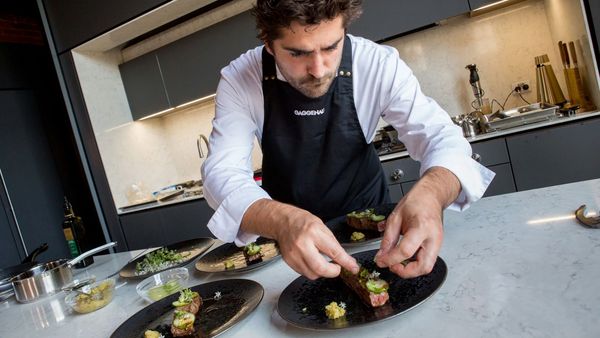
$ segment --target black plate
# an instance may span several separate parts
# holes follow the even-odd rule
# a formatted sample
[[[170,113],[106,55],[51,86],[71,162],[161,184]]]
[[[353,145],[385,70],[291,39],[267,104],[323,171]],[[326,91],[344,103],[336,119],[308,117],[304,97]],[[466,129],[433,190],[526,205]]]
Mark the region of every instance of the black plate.
[[[331,330],[358,326],[393,317],[401,314],[419,305],[435,293],[442,286],[447,274],[447,268],[445,263],[439,256],[431,273],[427,275],[411,279],[403,279],[386,269],[378,268],[373,261],[374,256],[378,250],[372,250],[357,253],[353,255],[360,263],[371,271],[374,269],[381,273],[381,277],[390,284],[389,293],[390,299],[383,307],[373,308],[366,306],[351,289],[346,286],[340,278],[323,278],[313,281],[300,277],[287,286],[280,296],[278,303],[278,311],[281,317],[292,325],[307,329],[320,330]],[[346,303],[346,312],[345,316],[334,320],[328,319],[325,314],[324,307],[333,301]]]
[[[195,334],[185,337],[214,337],[222,333],[245,318],[256,308],[263,298],[264,290],[260,284],[254,281],[243,279],[233,279],[229,280],[220,280],[194,286],[190,290],[198,292],[203,299],[203,303],[199,311],[196,315],[196,320],[194,324]],[[170,331],[174,310],[171,303],[178,298],[179,292],[149,305],[132,316],[119,326],[112,334],[110,338],[143,338],[145,330],[155,330],[160,332],[167,338],[172,337]],[[213,299],[216,292],[221,292],[221,298]]]
[[[120,271],[120,276],[124,278],[143,278],[158,273],[158,272],[173,268],[186,265],[187,264],[210,248],[214,244],[215,240],[211,238],[198,238],[180,242],[166,246],[164,248],[178,252],[192,251],[192,254],[186,258],[183,262],[166,268],[159,271],[151,272],[144,274],[136,275],[136,264],[144,259],[147,255],[155,250],[149,252],[144,255],[139,257],[125,265]]]
[[[238,247],[232,243],[226,243],[212,250],[198,260],[195,265],[197,270],[204,272],[243,272],[255,269],[263,266],[276,260],[281,257],[279,250],[275,241],[264,238],[259,238],[256,243],[262,246],[261,252],[263,256],[261,261],[248,265],[243,253],[243,247]],[[225,269],[225,261],[231,260],[234,264],[234,268],[230,269]]]
[[[341,245],[347,247],[354,247],[367,245],[381,240],[383,236],[383,232],[367,230],[358,230],[349,226],[346,221],[346,215],[343,215],[330,220],[325,223],[332,232]],[[387,217],[395,208],[396,204],[391,203],[379,206],[371,207],[375,209],[375,213],[379,215],[383,215]],[[355,242],[350,239],[353,232],[361,232],[365,235],[365,239],[361,241]]]

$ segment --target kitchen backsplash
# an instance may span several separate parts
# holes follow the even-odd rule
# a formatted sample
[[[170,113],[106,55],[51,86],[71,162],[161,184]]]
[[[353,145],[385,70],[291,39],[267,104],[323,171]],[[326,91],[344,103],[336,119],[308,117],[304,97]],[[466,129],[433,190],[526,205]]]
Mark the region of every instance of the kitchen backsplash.
[[[509,93],[512,82],[527,81],[532,89],[523,95],[530,103],[535,101],[535,73],[534,56],[547,53],[555,70],[562,69],[556,44],[558,39],[567,40],[582,39],[587,44],[585,29],[568,28],[569,34],[558,28],[553,29],[564,33],[557,39],[549,21],[558,7],[570,2],[579,7],[579,0],[529,0],[487,14],[471,18],[466,15],[445,20],[439,26],[386,42],[399,50],[400,56],[412,69],[419,80],[423,91],[433,98],[453,116],[470,111],[470,104],[473,98],[468,81],[467,64],[475,63],[478,67],[482,86],[488,98],[503,102]],[[214,116],[214,105],[212,101],[158,118],[132,122],[125,94],[118,70],[118,64],[123,62],[122,55],[115,51],[102,53],[74,52],[74,58],[104,165],[116,206],[127,205],[126,190],[133,183],[143,183],[149,192],[171,184],[193,179],[199,179],[202,160],[198,155],[195,141],[199,134],[209,135],[212,128],[211,122]],[[253,169],[260,168],[262,157],[256,141],[253,156]],[[511,95],[507,103],[509,107],[525,104],[518,96]],[[587,79],[595,89],[594,100],[598,106],[596,78],[589,75]],[[582,57],[591,60],[589,46],[582,51]],[[566,91],[562,71],[557,73],[562,88]],[[585,27],[581,21],[574,27]],[[577,17],[577,10],[569,15]]]

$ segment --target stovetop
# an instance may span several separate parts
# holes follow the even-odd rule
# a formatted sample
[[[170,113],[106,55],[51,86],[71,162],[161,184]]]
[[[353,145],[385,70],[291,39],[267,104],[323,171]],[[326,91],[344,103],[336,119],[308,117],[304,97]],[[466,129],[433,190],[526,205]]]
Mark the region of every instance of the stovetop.
[[[401,143],[392,144],[390,143],[385,143],[380,146],[380,147],[376,148],[377,154],[380,156],[398,152],[405,151],[406,147]]]

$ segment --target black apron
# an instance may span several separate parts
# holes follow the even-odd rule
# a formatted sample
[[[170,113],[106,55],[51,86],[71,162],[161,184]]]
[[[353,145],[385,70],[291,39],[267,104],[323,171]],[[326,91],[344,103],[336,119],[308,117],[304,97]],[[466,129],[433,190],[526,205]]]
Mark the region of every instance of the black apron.
[[[274,200],[291,204],[306,210],[326,221],[352,211],[390,202],[386,182],[378,156],[373,145],[367,143],[359,122],[354,104],[352,80],[352,51],[350,39],[346,36],[344,41],[342,58],[338,73],[327,93],[320,98],[310,98],[301,93],[286,82],[277,79],[275,61],[272,55],[264,48],[262,54],[263,78],[262,85],[264,97],[264,120],[261,146],[263,154],[262,175],[262,186]]]

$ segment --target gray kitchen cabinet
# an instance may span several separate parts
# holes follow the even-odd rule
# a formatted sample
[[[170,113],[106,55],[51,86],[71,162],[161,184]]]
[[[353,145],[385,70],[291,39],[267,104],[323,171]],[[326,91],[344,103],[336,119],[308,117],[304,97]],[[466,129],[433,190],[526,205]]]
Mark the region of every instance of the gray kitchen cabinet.
[[[469,4],[471,10],[474,10],[483,6],[488,5],[495,2],[497,2],[500,0],[468,0]]]
[[[130,0],[126,1],[114,0],[38,0],[43,6],[46,13],[58,54],[75,47],[120,25],[169,1],[170,0]]]
[[[496,174],[483,196],[484,197],[498,195],[516,191],[510,160],[505,138],[501,137],[490,140],[483,141],[471,144],[474,158]]]
[[[119,69],[130,108],[133,120],[137,120],[148,115],[164,110],[171,107],[162,76],[158,59],[156,53],[152,52],[141,56],[129,62],[119,65]]]
[[[383,162],[382,163],[383,170],[387,181],[390,198],[393,203],[396,203],[408,192],[403,189],[403,184],[407,182],[415,182],[418,180],[419,176],[420,163],[409,157]]]
[[[516,189],[514,180],[510,163],[505,163],[503,164],[489,166],[488,169],[492,170],[496,174],[494,178],[488,187],[483,196],[484,197],[499,195],[518,191]]]
[[[121,215],[120,220],[127,245],[129,250],[142,249],[151,247],[162,246],[181,241],[201,237],[214,237],[206,226],[213,212],[204,199],[198,199],[196,200],[188,201],[156,208],[148,209]]]
[[[403,195],[402,187],[401,184],[391,184],[393,185],[388,185],[388,190],[391,202],[393,203],[397,203],[402,199]]]
[[[420,28],[433,24],[440,20],[453,16],[468,12],[469,10],[469,5],[467,0],[423,0],[419,1],[401,0],[363,0],[363,13],[349,28],[349,32],[354,35],[361,36],[376,41],[380,41]]]
[[[510,163],[510,159],[505,139],[503,137],[471,144],[473,153],[479,162],[496,173],[496,176],[486,191],[485,196],[492,196],[516,191]],[[392,202],[398,202],[393,198],[398,198],[398,200],[412,188],[419,178],[420,163],[411,159],[410,157],[399,159],[381,163],[390,188],[390,196],[394,190]]]
[[[535,130],[507,137],[507,143],[517,190],[519,191],[585,180],[600,178],[600,158],[598,154],[598,146],[600,142],[600,118],[595,118],[577,121],[549,128]]]
[[[508,154],[508,150],[506,146],[506,142],[504,138],[495,138],[497,139],[488,140],[475,143],[471,144],[473,154],[475,159],[483,165],[487,167],[498,164],[509,163],[510,159]]]
[[[172,43],[157,50],[158,57],[166,88],[172,107],[215,93],[220,76],[220,70],[249,49],[262,44],[256,37],[255,20],[249,12],[243,12]]]

